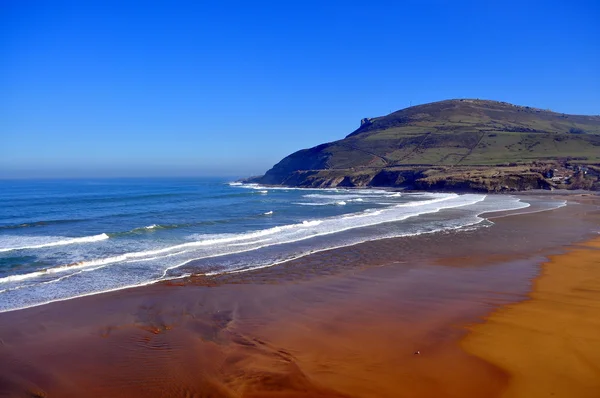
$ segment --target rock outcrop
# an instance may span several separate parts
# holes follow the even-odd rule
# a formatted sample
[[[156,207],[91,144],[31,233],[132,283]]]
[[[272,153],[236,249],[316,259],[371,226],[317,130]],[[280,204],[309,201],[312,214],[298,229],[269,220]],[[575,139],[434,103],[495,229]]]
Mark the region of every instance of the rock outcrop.
[[[449,100],[407,108],[382,117],[362,119],[359,128],[341,140],[298,151],[284,158],[262,176],[247,180],[264,184],[309,187],[399,187],[434,190],[460,190],[497,192],[535,189],[566,188],[582,186],[598,187],[598,174],[593,165],[600,165],[600,116],[570,115],[494,101],[472,100]],[[552,170],[560,170],[561,177],[554,176]],[[584,166],[586,171],[577,171]]]

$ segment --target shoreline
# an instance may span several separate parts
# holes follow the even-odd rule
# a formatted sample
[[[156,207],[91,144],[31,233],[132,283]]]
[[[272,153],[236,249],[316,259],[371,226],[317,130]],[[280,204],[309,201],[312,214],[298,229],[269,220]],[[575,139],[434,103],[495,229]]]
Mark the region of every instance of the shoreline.
[[[131,286],[116,288],[98,292],[93,292],[71,297],[58,299],[44,303],[31,305],[0,312],[0,314],[5,313],[24,310],[41,306],[98,295],[114,293],[123,290],[141,288],[157,284],[180,284],[191,278],[196,280],[203,278],[207,280],[220,279],[231,280],[231,276],[242,274],[248,272],[254,272],[291,263],[303,258],[324,252],[339,250],[380,240],[397,239],[404,239],[424,235],[431,235],[471,229],[476,228],[481,223],[496,218],[523,215],[556,210],[567,205],[567,200],[565,203],[552,208],[546,208],[536,209],[538,204],[531,204],[523,209],[507,210],[486,211],[476,214],[480,219],[478,222],[457,227],[396,236],[379,238],[340,245],[312,251],[295,257],[271,264],[259,266],[254,268],[246,269],[241,269],[212,273],[212,272],[201,274],[190,274],[169,278],[155,280]],[[503,195],[501,194],[481,194],[485,196],[492,195]],[[574,197],[581,197],[586,195],[577,195]],[[533,195],[531,197],[535,198],[537,196]],[[534,210],[530,210],[533,206]]]
[[[226,182],[231,186],[253,186],[265,188],[280,189],[322,190],[371,190],[369,189],[395,192],[418,193],[458,193],[463,194],[467,193],[476,194],[505,195],[545,196],[579,196],[583,195],[600,196],[600,191],[596,190],[555,188],[551,189],[531,189],[508,191],[491,191],[468,189],[414,189],[407,186],[370,186],[372,185],[358,186],[306,187],[287,185],[278,185],[259,183],[250,181],[253,177]]]
[[[498,218],[493,228],[372,241],[315,254],[270,268],[210,279],[195,277],[84,297],[0,314],[0,395],[19,396],[36,393],[52,396],[181,396],[199,394],[217,397],[396,397],[401,390],[406,396],[495,397],[510,387],[512,374],[500,366],[461,349],[461,343],[473,325],[500,308],[525,301],[545,259],[562,252],[570,243],[585,241],[600,218],[595,198],[584,198],[582,206],[569,206],[548,212]]]
[[[542,266],[541,274],[533,281],[533,288],[525,300],[500,307],[484,318],[484,322],[472,326],[469,333],[461,342],[461,346],[468,352],[504,370],[509,376],[509,383],[502,397],[542,397],[550,396],[597,397],[600,390],[600,342],[598,335],[600,324],[600,237],[571,246],[565,253],[551,256]]]
[[[231,186],[255,186],[257,190],[261,188],[270,189],[290,189],[313,190],[380,190],[392,192],[419,193],[447,193],[470,194],[509,195],[542,196],[574,196],[585,195],[600,196],[600,190],[574,189],[559,188],[545,189],[541,188],[517,190],[501,190],[495,191],[453,187],[447,189],[441,188],[433,188],[429,189],[417,188],[413,188],[409,186],[374,186],[370,185],[358,186],[324,186],[320,187],[284,185],[278,185],[253,182],[249,178],[226,182]]]

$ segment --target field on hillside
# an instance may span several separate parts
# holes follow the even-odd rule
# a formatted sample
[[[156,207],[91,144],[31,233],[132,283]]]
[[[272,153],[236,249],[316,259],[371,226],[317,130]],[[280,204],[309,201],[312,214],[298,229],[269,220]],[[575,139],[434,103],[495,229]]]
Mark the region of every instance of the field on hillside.
[[[361,186],[379,184],[390,186],[412,185],[432,189],[516,190],[561,187],[568,185],[574,189],[597,186],[597,172],[588,166],[600,165],[600,116],[569,115],[495,101],[473,100],[448,100],[404,109],[382,117],[362,119],[360,127],[343,139],[296,152],[283,159],[262,177],[255,180],[263,183],[306,186]],[[555,182],[548,175],[554,169],[564,170],[564,174],[571,177]],[[588,171],[579,172],[575,165],[583,165]]]

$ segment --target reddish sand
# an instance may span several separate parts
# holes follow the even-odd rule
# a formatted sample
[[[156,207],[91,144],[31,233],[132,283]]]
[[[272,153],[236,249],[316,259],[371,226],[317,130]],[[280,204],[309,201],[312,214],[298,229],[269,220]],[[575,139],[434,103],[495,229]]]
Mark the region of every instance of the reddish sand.
[[[509,385],[502,397],[600,397],[600,237],[556,257],[544,265],[542,276],[536,281],[529,300],[501,308],[488,317],[485,323],[477,326],[462,344],[466,350],[502,368],[511,376]]]
[[[208,281],[200,278],[109,293],[0,314],[0,396],[19,397],[44,396],[59,397],[489,397],[511,393],[519,376],[514,366],[498,360],[481,347],[481,336],[496,333],[483,347],[504,340],[495,330],[497,311],[486,324],[475,327],[472,336],[466,338],[468,327],[499,307],[525,299],[545,254],[557,251],[562,244],[581,239],[599,221],[597,208],[591,204],[569,206],[558,211],[498,219],[494,227],[482,230],[379,241],[314,255],[284,266]],[[568,348],[583,353],[593,339],[593,329],[587,329],[586,341],[577,333]],[[564,351],[554,350],[552,361],[561,364]],[[581,317],[573,313],[568,322],[578,323]],[[586,282],[577,292],[597,286]],[[597,357],[583,357],[590,361],[592,369]],[[548,317],[560,313],[547,310]],[[559,277],[567,280],[568,271]]]
[[[158,396],[269,397],[395,397],[400,396],[427,397],[442,393],[449,397],[492,396],[508,381],[503,372],[463,352],[456,343],[465,334],[460,325],[490,310],[488,294],[468,280],[469,270],[425,266],[413,267],[397,265],[358,271],[353,275],[318,278],[300,283],[273,284],[229,284],[215,287],[193,286],[156,286],[85,298],[26,310],[28,317],[20,316],[19,312],[4,314],[0,332],[5,344],[0,352],[3,369],[0,379],[0,388],[21,393],[43,391],[50,396],[71,397],[87,396],[102,397]]]

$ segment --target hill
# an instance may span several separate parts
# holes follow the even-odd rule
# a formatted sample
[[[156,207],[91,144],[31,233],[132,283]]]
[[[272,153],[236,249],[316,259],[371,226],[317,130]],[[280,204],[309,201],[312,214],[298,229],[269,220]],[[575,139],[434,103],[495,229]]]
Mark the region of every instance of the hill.
[[[548,188],[599,188],[598,178],[600,161],[600,116],[571,115],[495,101],[462,99],[441,101],[407,108],[381,117],[362,119],[360,127],[343,139],[295,152],[279,162],[263,176],[251,180],[262,184],[310,187],[329,187],[392,186],[422,189],[461,189],[481,191],[503,191]]]

